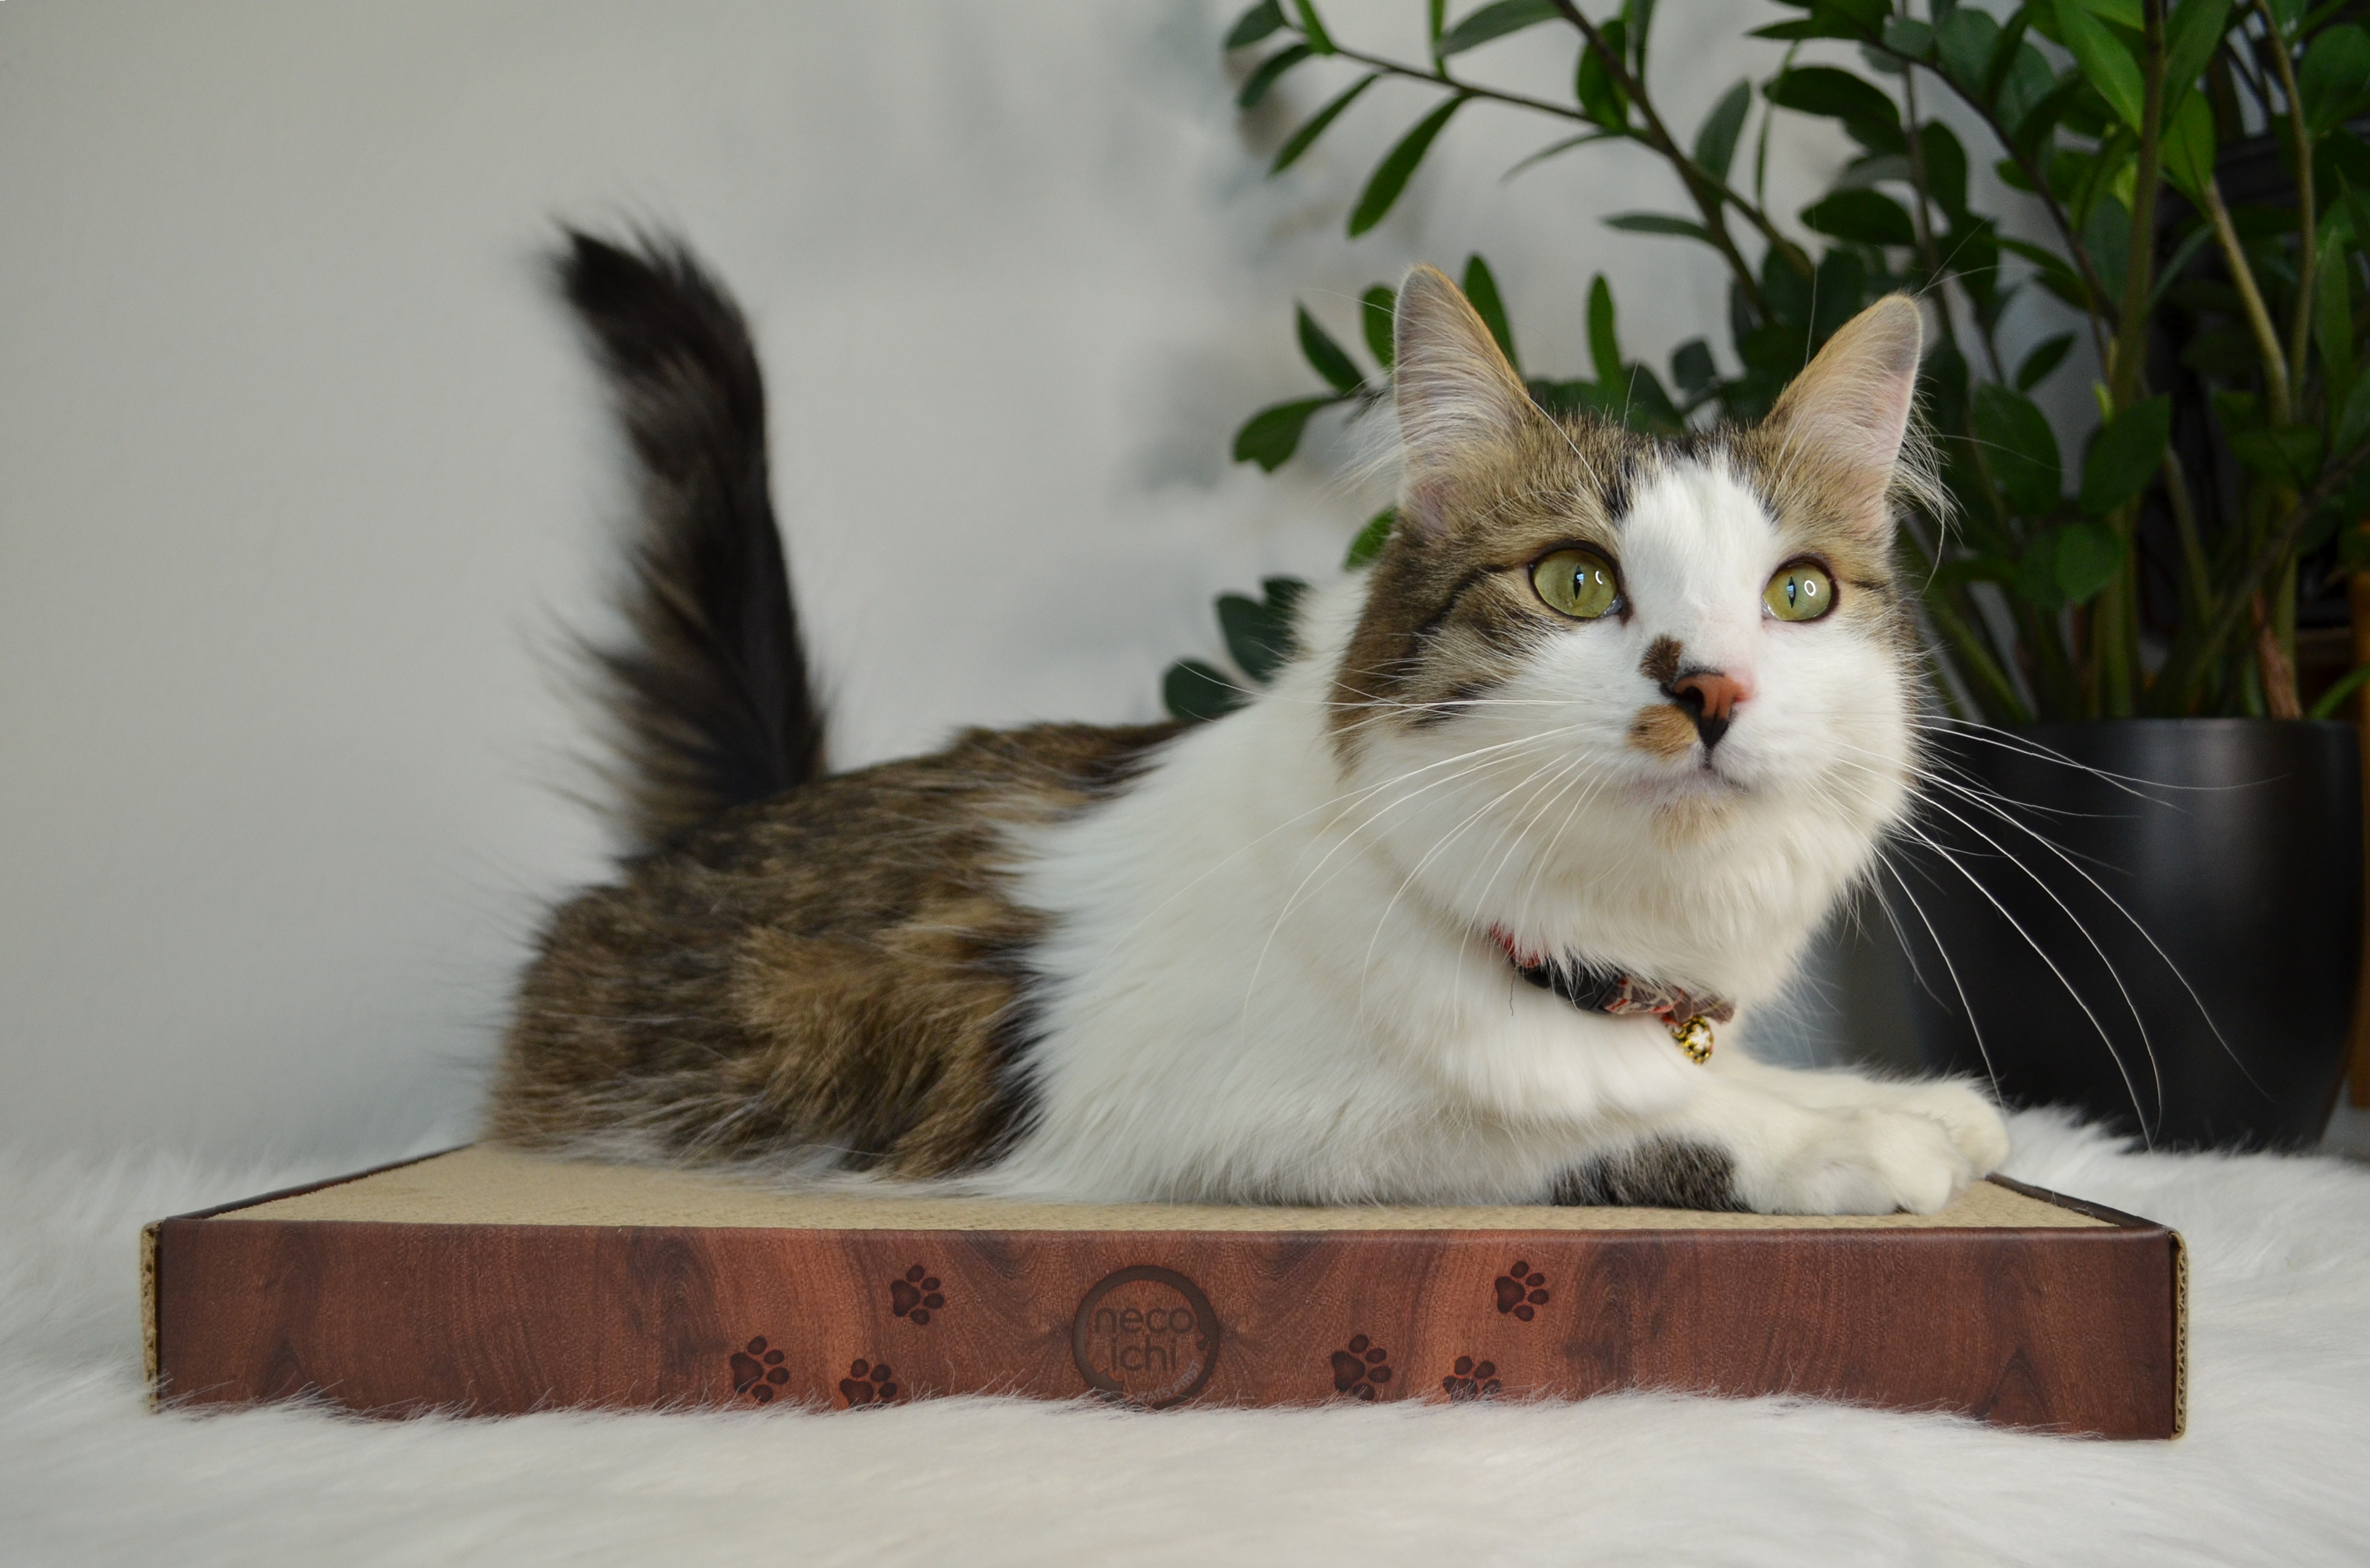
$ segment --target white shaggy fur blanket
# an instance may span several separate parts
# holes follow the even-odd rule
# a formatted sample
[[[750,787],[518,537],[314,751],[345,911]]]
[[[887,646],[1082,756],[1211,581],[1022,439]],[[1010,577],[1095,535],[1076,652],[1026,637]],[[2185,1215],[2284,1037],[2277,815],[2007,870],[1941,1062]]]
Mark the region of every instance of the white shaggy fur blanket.
[[[154,1158],[40,1165],[0,1160],[0,1560],[11,1564],[720,1562],[1018,1564],[1133,1562],[2298,1563],[2370,1561],[2370,1171],[2330,1157],[2140,1156],[2044,1115],[2018,1117],[2013,1174],[2176,1225],[2192,1248],[2192,1431],[2177,1443],[2097,1443],[1999,1432],[1958,1421],[1794,1402],[1624,1395],[1571,1405],[1369,1407],[1142,1413],[973,1398],[850,1415],[792,1412],[371,1422],[289,1408],[206,1417],[150,1413],[142,1401],[134,1239],[139,1223],[328,1173],[205,1168]]]

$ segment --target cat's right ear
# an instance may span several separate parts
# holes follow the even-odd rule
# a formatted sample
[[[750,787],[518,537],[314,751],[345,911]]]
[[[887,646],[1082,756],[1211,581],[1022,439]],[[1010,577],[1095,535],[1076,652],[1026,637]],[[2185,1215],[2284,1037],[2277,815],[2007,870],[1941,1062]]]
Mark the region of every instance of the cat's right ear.
[[[1477,312],[1445,274],[1421,264],[1410,271],[1398,292],[1395,316],[1394,383],[1405,467],[1401,519],[1429,532],[1443,525],[1451,472],[1473,455],[1512,437],[1538,416],[1527,392]]]

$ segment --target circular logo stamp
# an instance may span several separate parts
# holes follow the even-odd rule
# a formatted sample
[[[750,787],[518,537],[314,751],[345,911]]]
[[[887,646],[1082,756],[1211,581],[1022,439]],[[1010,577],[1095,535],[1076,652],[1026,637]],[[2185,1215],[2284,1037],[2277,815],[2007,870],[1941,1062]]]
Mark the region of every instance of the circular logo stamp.
[[[1174,1271],[1153,1265],[1135,1265],[1114,1272],[1095,1284],[1084,1296],[1074,1319],[1073,1345],[1075,1362],[1090,1387],[1100,1393],[1147,1408],[1157,1408],[1187,1401],[1200,1392],[1214,1371],[1221,1329],[1207,1297],[1191,1280]]]

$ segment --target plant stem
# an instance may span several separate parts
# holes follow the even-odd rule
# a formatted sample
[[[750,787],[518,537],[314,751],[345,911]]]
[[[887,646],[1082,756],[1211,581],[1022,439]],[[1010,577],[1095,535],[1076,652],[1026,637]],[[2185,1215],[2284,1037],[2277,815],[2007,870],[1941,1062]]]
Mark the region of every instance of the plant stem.
[[[1489,87],[1449,74],[1444,65],[1433,70],[1425,70],[1336,43],[1334,53],[1337,57],[1360,63],[1385,74],[1420,81],[1436,86],[1445,86],[1470,97],[1486,99],[1583,123],[1596,124],[1580,110],[1521,94]]]
[[[2155,204],[2160,177],[2161,126],[2165,83],[2164,0],[2146,0],[2144,10],[2144,96],[2127,259],[2110,383],[2114,408],[2121,412],[2144,395],[2146,339],[2153,280]]]
[[[2199,635],[2176,647],[2156,683],[2152,706],[2161,713],[2188,712],[2196,683],[2207,664],[2218,653],[2273,571],[2287,558],[2313,517],[2370,454],[2368,441],[2327,465],[2316,484],[2295,504],[2280,525],[2254,552],[2215,615]]]
[[[2031,723],[2031,713],[2005,671],[1955,605],[1943,596],[1927,595],[1924,605],[1936,626],[1950,643],[1962,671],[1995,707],[1995,716],[2008,724]]]
[[[1642,83],[1631,74],[1620,55],[1570,0],[1552,0],[1558,9],[1575,29],[1643,119],[1643,141],[1677,171],[1717,247],[1728,260],[1747,300],[1765,320],[1769,313],[1759,281],[1735,246],[1726,225],[1724,207],[1732,202],[1779,256],[1805,278],[1814,270],[1807,256],[1778,229],[1760,208],[1747,202],[1708,174],[1681,149],[1667,130]]]
[[[2257,8],[2266,26],[2269,48],[2285,97],[2299,200],[2298,230],[2300,247],[2295,303],[2288,355],[2295,392],[2301,394],[2306,374],[2317,260],[2316,208],[2310,140],[2287,46],[2272,18],[2268,0],[2257,0]]]
[[[1923,153],[1915,87],[1915,72],[1904,73],[1903,83],[1911,180],[1916,199],[1913,212],[1919,249],[1935,290],[1943,336],[1954,347],[1958,346],[1955,321],[1943,288],[1946,275],[1934,234],[1932,206]]]
[[[2154,223],[2165,90],[2165,0],[2143,0],[2143,98],[2126,265],[2114,351],[2110,365],[2110,400],[2115,412],[2128,408],[2144,395],[2148,303],[2153,288]],[[2129,716],[2134,710],[2137,658],[2137,553],[2134,541],[2136,500],[2117,508],[2109,521],[2123,545],[2123,564],[2100,598],[2092,624],[2092,657],[2100,708],[2106,716]]]
[[[1727,261],[1747,300],[1766,317],[1768,310],[1758,280],[1727,232],[1722,208],[1731,204],[1807,275],[1811,267],[1798,247],[1781,235],[1760,208],[1707,173],[1673,143],[1644,91],[1575,9],[1566,5],[1565,9],[1592,41],[1583,46],[1594,48],[1647,120],[1644,129],[1607,130],[1609,134],[1640,142],[1673,166],[1697,208],[1714,245]],[[1332,53],[1387,74],[1453,89],[1467,96],[1590,125],[1598,123],[1582,111],[1533,97],[1487,86],[1451,74],[1444,64],[1429,70],[1336,43]]]
[[[2211,570],[2200,534],[2194,503],[2177,453],[2169,444],[2161,464],[2169,504],[2173,515],[2183,561],[2182,595],[2185,601],[2184,619],[2192,624],[2203,621],[2214,609]]]
[[[1925,62],[1877,41],[1866,41],[1864,48],[1894,60],[1908,70],[1926,70],[1932,74],[1979,118],[2007,153],[2043,206],[2094,303],[2091,325],[2094,349],[2104,364],[2108,348],[2097,317],[2111,308],[2111,296],[2086,250],[2077,237],[2068,216],[2042,171],[1999,121],[1991,105],[1965,89]]]
[[[2263,594],[2257,592],[2249,598],[2250,613],[2254,627],[2256,664],[2269,717],[2280,719],[2298,719],[2304,715],[2296,693],[2294,670],[2266,609]]]
[[[2277,333],[2219,190],[2217,180],[2207,178],[2203,192],[2215,238],[2228,266],[2264,365],[2267,401],[2271,425],[2284,426],[2290,422],[2291,405],[2288,364]]]

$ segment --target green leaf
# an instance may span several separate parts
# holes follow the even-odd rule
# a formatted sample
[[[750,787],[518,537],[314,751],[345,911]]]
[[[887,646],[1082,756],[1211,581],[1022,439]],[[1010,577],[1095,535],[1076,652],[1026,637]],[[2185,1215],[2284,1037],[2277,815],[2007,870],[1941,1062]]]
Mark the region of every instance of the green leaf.
[[[1575,66],[1575,96],[1584,113],[1595,123],[1617,131],[1626,130],[1628,123],[1628,99],[1593,46],[1582,45]],[[1617,55],[1625,52],[1626,28],[1618,17],[1604,23],[1598,29],[1608,49]]]
[[[1561,14],[1551,0],[1493,0],[1458,21],[1441,36],[1433,52],[1438,58],[1444,59],[1519,30],[1559,17]]]
[[[1622,13],[1630,27],[1629,55],[1633,75],[1641,81],[1645,78],[1649,41],[1657,0],[1624,0]]]
[[[1898,202],[1871,189],[1841,190],[1801,211],[1799,220],[1812,231],[1850,243],[1901,246],[1916,244],[1916,231],[1909,214]]]
[[[2142,492],[2158,470],[2167,447],[2171,418],[2170,397],[2161,394],[2121,410],[2096,433],[2085,460],[2077,500],[2082,511],[2093,517],[2103,516]]]
[[[2230,449],[2241,463],[2272,484],[2302,489],[2307,486],[2319,469],[2321,459],[2321,433],[2309,426],[2290,426],[2275,429],[2241,431],[2229,437]]]
[[[2077,522],[2061,531],[2056,541],[2054,564],[2056,586],[2065,601],[2078,605],[2092,598],[2111,582],[2123,562],[2123,543],[2112,531],[2092,522]]]
[[[2062,475],[2058,445],[2046,418],[2031,399],[1994,382],[1977,385],[1973,397],[1973,421],[1978,438],[1984,444],[1984,459],[2015,511],[2029,518],[2043,518],[2056,509],[2062,498]]]
[[[2325,691],[2307,709],[2305,716],[2310,720],[2326,721],[2335,717],[2340,707],[2370,680],[2370,662],[2355,666]]]
[[[1509,181],[1518,174],[1563,153],[1583,145],[1605,141],[1621,139],[1620,132],[1595,131],[1559,140],[1526,156],[1510,167],[1505,175],[1501,177],[1501,183]]]
[[[1962,6],[1938,25],[1936,31],[1936,52],[1943,74],[1953,83],[1981,101],[1988,97],[1984,89],[1994,58],[1994,52],[2001,29],[1996,18],[1973,6]]]
[[[1918,135],[1918,148],[1929,195],[1957,226],[1967,223],[1968,159],[1962,144],[1953,132],[1937,120],[1921,126]]]
[[[2298,90],[2303,99],[2307,127],[2314,136],[2326,135],[2370,98],[2370,34],[2350,23],[2326,29],[2307,47],[2298,73]]]
[[[1996,241],[2001,247],[2031,262],[2039,269],[2043,287],[2078,309],[2085,309],[2086,292],[2082,280],[2070,263],[2052,250],[2002,235]]]
[[[1904,152],[1907,141],[1901,129],[1899,110],[1891,98],[1878,87],[1853,74],[1835,67],[1811,66],[1786,70],[1765,85],[1764,95],[1772,105],[1808,114],[1838,120],[1852,137],[1871,152]]]
[[[1309,586],[1306,580],[1292,576],[1276,576],[1263,578],[1261,582],[1262,590],[1271,610],[1282,619],[1288,630],[1298,601],[1306,593]]]
[[[1288,624],[1269,606],[1242,595],[1227,593],[1217,600],[1218,617],[1230,656],[1254,683],[1265,686],[1291,655],[1292,646]]]
[[[2313,329],[2331,395],[2340,395],[2353,378],[2353,322],[2349,285],[2351,270],[2346,222],[2331,222],[2321,232],[2315,274],[2316,282]],[[2341,216],[2351,207],[2339,210]]]
[[[1363,384],[1364,376],[1341,348],[1307,312],[1305,307],[1297,304],[1297,339],[1306,361],[1315,371],[1341,393],[1354,393]]]
[[[2370,438],[2370,374],[2356,378],[2336,423],[2331,450],[2341,455],[2352,452]]]
[[[2060,8],[2069,6],[2085,11],[2100,20],[2127,29],[2137,35],[2144,27],[2144,0],[2060,0]]]
[[[1919,384],[1922,404],[1930,413],[1932,425],[1937,430],[1955,435],[1965,428],[1967,418],[1969,371],[1963,353],[1947,338],[1927,356],[1920,369]]]
[[[1330,55],[1336,52],[1336,48],[1318,15],[1312,0],[1294,0],[1294,8],[1298,16],[1303,31],[1314,52],[1323,55]]]
[[[1348,220],[1348,235],[1354,239],[1378,224],[1397,200],[1432,143],[1456,109],[1468,100],[1461,92],[1448,98],[1420,121],[1388,152],[1374,172]]]
[[[1781,27],[1807,26],[1826,29],[1803,36],[1848,38],[1873,41],[1880,36],[1892,7],[1889,0],[1779,0],[1812,14],[1805,24],[1778,24]],[[1774,29],[1764,29],[1761,35],[1776,36]]]
[[[1617,338],[1616,310],[1607,280],[1601,273],[1593,278],[1588,294],[1587,326],[1590,351],[1598,383],[1606,389],[1616,389],[1626,378]]]
[[[1748,31],[1747,37],[1785,41],[1799,41],[1824,39],[1867,40],[1870,35],[1867,29],[1849,20],[1829,15],[1824,15],[1808,19],[1771,24]]]
[[[2060,530],[2049,529],[2034,533],[2019,556],[2014,586],[2019,596],[2045,612],[2063,608],[2065,599],[2058,578],[2056,556],[2061,536]]]
[[[2083,242],[2095,271],[2110,292],[2118,291],[2125,277],[2131,240],[2130,215],[2120,200],[2111,195],[2102,195],[2097,200],[2083,228]]]
[[[2141,69],[2125,45],[2077,0],[2059,6],[2057,18],[2065,44],[2076,58],[2088,80],[2128,125],[2137,130],[2143,118],[2145,92]]]
[[[2050,133],[2072,104],[2090,88],[2079,70],[2068,70],[2061,82],[2037,49],[2028,41],[2017,51],[2014,67],[1997,99],[2001,123],[2008,129],[2015,145],[2033,157],[2044,151]]]
[[[1886,47],[1915,59],[1928,59],[1935,44],[1935,29],[1927,23],[1902,16],[1888,16],[1882,26],[1882,40]]]
[[[2219,46],[2228,26],[2231,0],[2179,0],[2170,12],[2166,29],[2166,95],[2169,107],[2192,88]]]
[[[1344,570],[1355,570],[1371,563],[1383,548],[1396,524],[1396,510],[1387,509],[1377,514],[1363,526],[1350,545],[1343,563]]]
[[[1618,416],[1634,430],[1666,435],[1678,434],[1684,425],[1677,408],[1651,369],[1639,361],[1623,366],[1622,380],[1616,384],[1624,401]]]
[[[1850,250],[1839,247],[1830,250],[1816,265],[1812,289],[1812,328],[1813,347],[1821,346],[1870,300],[1868,268],[1861,258]]]
[[[1387,371],[1393,363],[1395,349],[1395,293],[1387,286],[1377,284],[1369,288],[1362,297],[1362,326],[1366,344],[1379,363]]]
[[[2203,189],[2215,171],[2216,155],[2215,135],[2211,109],[2205,97],[2193,93],[2186,96],[2165,127],[2161,145],[2161,164],[2169,179],[2195,207],[2204,207]]]
[[[2014,378],[2016,389],[2020,392],[2030,392],[2042,382],[2061,363],[2075,343],[2075,335],[2070,332],[2055,336],[2038,345],[2028,353],[2018,368]]]
[[[1709,243],[1711,235],[1700,223],[1672,215],[1651,213],[1627,213],[1615,215],[1603,220],[1606,226],[1626,232],[1687,237]]]
[[[1750,82],[1739,80],[1708,113],[1697,132],[1693,153],[1694,161],[1719,181],[1725,182],[1751,102],[1752,93]]]
[[[1270,474],[1294,454],[1309,418],[1319,409],[1341,400],[1337,396],[1295,400],[1266,408],[1254,415],[1237,433],[1232,451],[1234,461],[1254,463]]]
[[[1380,73],[1370,73],[1354,83],[1325,106],[1294,132],[1280,149],[1271,166],[1270,176],[1278,175],[1297,161],[1341,113],[1378,78]]]
[[[1463,290],[1468,301],[1481,318],[1511,366],[1519,373],[1519,362],[1505,310],[1493,275],[1485,259],[1477,253],[1468,258],[1463,280]]]
[[[1712,352],[1705,339],[1698,338],[1687,341],[1674,350],[1672,358],[1672,380],[1690,397],[1702,396],[1717,380],[1717,368]]]
[[[1191,724],[1220,717],[1244,704],[1248,696],[1234,681],[1209,664],[1196,659],[1182,659],[1169,667],[1163,680],[1163,695],[1166,707],[1173,717]]]
[[[1263,60],[1246,80],[1237,96],[1238,108],[1247,110],[1255,107],[1282,75],[1314,54],[1315,51],[1304,43],[1294,43]]]
[[[1241,15],[1226,36],[1224,47],[1229,51],[1247,47],[1261,40],[1285,25],[1285,19],[1276,0],[1260,0]]]

